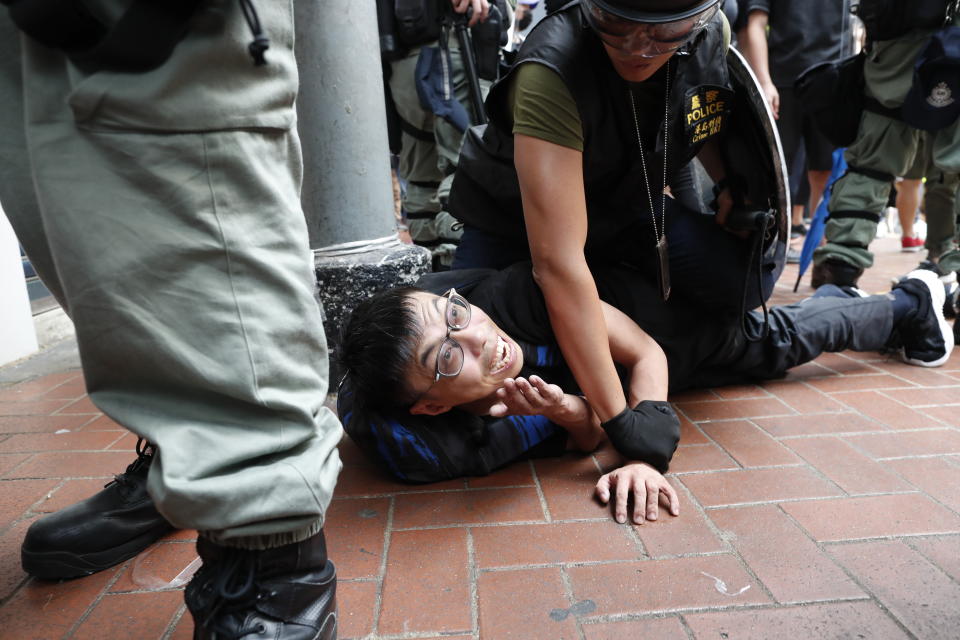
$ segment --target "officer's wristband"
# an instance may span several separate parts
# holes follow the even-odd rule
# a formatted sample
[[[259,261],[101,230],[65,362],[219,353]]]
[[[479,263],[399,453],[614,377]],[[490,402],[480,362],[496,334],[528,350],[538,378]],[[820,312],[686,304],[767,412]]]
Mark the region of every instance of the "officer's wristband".
[[[627,408],[616,416],[601,424],[615,449],[628,459],[646,462],[662,473],[666,473],[670,461],[679,441],[680,431],[680,423],[670,403],[662,401],[648,401],[640,402],[634,409]]]

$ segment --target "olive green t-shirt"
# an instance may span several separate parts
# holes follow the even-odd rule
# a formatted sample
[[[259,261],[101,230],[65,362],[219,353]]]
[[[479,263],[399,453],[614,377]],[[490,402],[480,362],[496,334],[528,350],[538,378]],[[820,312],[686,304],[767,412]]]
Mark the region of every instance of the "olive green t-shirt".
[[[526,135],[583,152],[584,144],[581,120],[577,106],[571,94],[559,74],[543,64],[532,62],[523,64],[515,71],[508,94],[508,99],[512,107],[512,133]],[[652,77],[643,83],[629,83],[636,109],[638,129],[645,141],[655,137],[660,124],[664,117],[664,85],[666,70],[665,65]],[[625,91],[621,98],[626,104],[631,98]]]
[[[543,64],[532,62],[519,65],[513,76],[508,94],[508,103],[512,105],[512,133],[526,135],[583,152],[583,137],[580,116],[574,100],[558,73]]]

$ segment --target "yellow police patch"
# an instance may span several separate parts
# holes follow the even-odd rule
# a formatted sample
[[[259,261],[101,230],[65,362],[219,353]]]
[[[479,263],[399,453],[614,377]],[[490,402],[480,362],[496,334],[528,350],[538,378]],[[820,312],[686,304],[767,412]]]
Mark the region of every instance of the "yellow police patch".
[[[684,123],[688,145],[697,145],[720,132],[726,119],[726,115],[732,105],[733,92],[723,87],[708,85],[702,85],[688,91],[685,96],[684,113]]]

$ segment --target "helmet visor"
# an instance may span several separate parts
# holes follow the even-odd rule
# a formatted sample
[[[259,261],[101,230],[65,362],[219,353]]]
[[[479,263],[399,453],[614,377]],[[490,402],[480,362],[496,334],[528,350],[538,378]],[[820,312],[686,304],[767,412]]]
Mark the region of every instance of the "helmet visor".
[[[676,51],[697,36],[717,13],[719,5],[714,2],[708,3],[703,10],[698,13],[670,21],[660,22],[647,22],[632,20],[619,16],[603,8],[594,0],[580,0],[587,21],[603,42],[612,47],[632,55],[643,57],[655,57]]]

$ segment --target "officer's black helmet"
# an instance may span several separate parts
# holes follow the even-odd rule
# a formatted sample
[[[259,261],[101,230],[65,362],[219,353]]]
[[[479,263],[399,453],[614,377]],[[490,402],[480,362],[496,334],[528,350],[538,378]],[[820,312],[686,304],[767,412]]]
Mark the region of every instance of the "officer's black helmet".
[[[632,56],[652,58],[676,51],[697,36],[707,25],[719,9],[719,0],[581,0],[581,8],[588,23],[606,45]]]
[[[701,13],[719,4],[722,0],[583,0],[584,5],[591,5],[605,12],[630,21],[650,23],[659,23],[672,22],[686,19]]]

